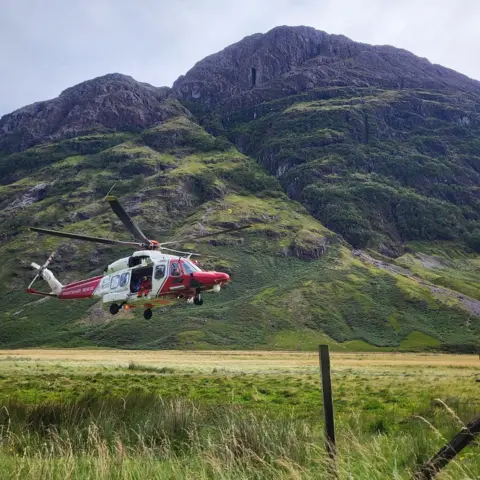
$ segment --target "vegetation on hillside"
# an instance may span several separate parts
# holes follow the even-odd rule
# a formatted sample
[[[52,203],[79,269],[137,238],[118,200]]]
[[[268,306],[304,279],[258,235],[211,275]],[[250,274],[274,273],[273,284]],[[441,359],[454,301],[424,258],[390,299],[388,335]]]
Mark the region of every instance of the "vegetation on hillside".
[[[449,240],[466,241],[477,250],[480,206],[478,187],[480,180],[480,154],[479,131],[474,99],[471,95],[420,90],[385,90],[369,88],[319,89],[309,93],[273,101],[223,119],[223,130],[245,152],[254,156],[278,179],[290,196],[306,205],[311,213],[329,228],[340,234],[356,248],[375,247],[384,244],[396,250],[402,242],[425,240]]]
[[[477,349],[480,323],[455,297],[435,292],[419,281],[365,263],[351,256],[346,242],[309,214],[306,209],[283,192],[281,183],[250,157],[245,156],[223,137],[213,137],[191,119],[180,115],[139,133],[99,134],[39,146],[0,159],[12,179],[0,187],[0,218],[3,240],[0,249],[3,308],[0,314],[0,346],[75,346],[98,345],[129,348],[264,348],[313,349],[320,338],[338,349],[443,349],[468,352]],[[62,240],[29,232],[23,227],[30,225],[128,240],[130,236],[101,199],[114,184],[114,191],[149,237],[162,241],[177,235],[247,224],[254,225],[247,233],[182,246],[211,255],[204,266],[229,272],[234,283],[219,295],[207,297],[204,307],[178,306],[157,310],[151,322],[126,313],[112,320],[91,301],[63,302],[27,296],[22,290],[31,279],[30,261],[41,263],[54,249],[59,252],[52,266],[62,283],[101,273],[108,262],[128,254],[131,250]],[[313,183],[304,189],[320,209],[324,198],[344,198],[346,205],[327,200],[333,218],[345,217],[345,228],[355,228],[359,236],[362,207],[382,223],[379,191],[385,190],[385,203],[389,194],[424,199],[418,192],[361,178],[361,174],[352,174],[350,194],[346,183]],[[475,262],[468,273],[460,274],[461,262],[442,270],[442,279],[428,267],[425,272],[412,268],[421,278],[477,298]],[[417,216],[418,223],[428,230],[441,229],[447,223],[435,209],[442,201],[425,199],[430,203],[425,212],[432,224]],[[321,142],[344,138],[332,129],[317,130],[308,138],[299,133],[288,141]],[[355,206],[358,223],[351,219],[350,201]],[[397,264],[407,266],[408,256],[398,258]],[[359,198],[370,199],[371,204],[363,204]],[[464,253],[464,261],[476,258]],[[353,236],[344,235],[354,246]],[[309,179],[318,178],[312,169]]]

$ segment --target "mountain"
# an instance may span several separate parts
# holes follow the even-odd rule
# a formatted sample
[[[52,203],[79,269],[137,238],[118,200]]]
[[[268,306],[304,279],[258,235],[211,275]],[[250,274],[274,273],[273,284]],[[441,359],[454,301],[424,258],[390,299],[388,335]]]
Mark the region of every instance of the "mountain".
[[[332,35],[307,27],[276,27],[265,34],[252,35],[199,62],[188,72],[174,83],[173,88],[181,100],[207,105],[210,109],[221,106],[226,113],[272,100],[322,87],[351,87],[356,88],[375,87],[387,89],[406,89],[419,88],[480,94],[480,83],[454,71],[438,65],[432,65],[428,60],[418,57],[407,51],[387,46],[373,46],[356,42],[340,35]]]
[[[377,47],[356,43],[344,37],[331,35],[305,27],[295,28],[279,27],[263,35],[251,36],[200,62],[174,84],[173,89],[192,111],[199,111],[204,124],[217,134],[226,135],[243,152],[253,157],[278,179],[289,196],[305,205],[315,217],[359,248],[383,246],[383,251],[397,256],[404,241],[467,239],[480,225],[480,207],[478,187],[480,183],[480,111],[479,107],[480,83],[448,69],[435,65],[408,52],[390,47]]]
[[[110,74],[72,86],[55,99],[27,106],[0,119],[0,301],[0,347],[36,345],[69,346],[92,345],[132,348],[311,348],[326,340],[336,349],[431,349],[469,352],[480,346],[480,256],[480,204],[479,82],[393,47],[367,45],[305,27],[278,27],[265,34],[252,35],[199,62],[171,87],[154,87],[120,74]],[[30,261],[42,263],[53,250],[59,251],[52,268],[64,282],[100,273],[108,262],[130,253],[128,249],[47,238],[23,229],[27,224],[129,240],[129,236],[101,199],[115,183],[114,192],[149,237],[162,241],[179,234],[253,223],[255,228],[220,239],[183,245],[207,254],[206,265],[229,272],[234,283],[220,295],[208,297],[202,307],[180,306],[158,310],[149,322],[129,312],[112,318],[91,302],[65,302],[28,296],[22,290],[31,280]]]
[[[9,115],[5,115],[0,121],[0,149],[4,152],[22,151],[42,142],[74,137],[93,131],[104,132],[136,128],[143,129],[165,120],[180,112],[163,100],[169,95],[170,88],[157,88],[145,83],[141,83],[128,76],[119,74],[111,74],[100,78],[84,82],[64,91],[55,99],[36,103],[20,109]]]

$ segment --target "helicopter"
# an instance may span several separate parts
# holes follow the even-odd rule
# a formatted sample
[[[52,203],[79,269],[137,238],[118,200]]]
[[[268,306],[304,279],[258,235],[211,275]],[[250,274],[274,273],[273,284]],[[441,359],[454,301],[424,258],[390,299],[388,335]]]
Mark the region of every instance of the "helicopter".
[[[207,234],[186,237],[161,243],[148,239],[127,213],[115,196],[108,194],[105,198],[116,215],[137,241],[133,242],[101,238],[34,227],[29,227],[33,232],[84,241],[113,245],[130,246],[140,248],[128,257],[122,258],[108,265],[102,275],[63,285],[48,268],[54,257],[55,251],[42,266],[32,262],[31,266],[37,273],[25,291],[30,294],[48,296],[64,300],[100,298],[105,306],[109,307],[110,314],[115,315],[121,310],[128,310],[139,307],[144,309],[143,315],[148,321],[153,315],[152,308],[183,301],[189,304],[203,305],[203,292],[218,292],[230,282],[230,277],[227,273],[203,270],[191,256],[200,254],[179,251],[165,246],[246,229],[249,225],[226,229]],[[51,289],[49,293],[36,290],[32,286],[39,277],[46,281]],[[176,253],[177,255],[168,254],[163,251]]]

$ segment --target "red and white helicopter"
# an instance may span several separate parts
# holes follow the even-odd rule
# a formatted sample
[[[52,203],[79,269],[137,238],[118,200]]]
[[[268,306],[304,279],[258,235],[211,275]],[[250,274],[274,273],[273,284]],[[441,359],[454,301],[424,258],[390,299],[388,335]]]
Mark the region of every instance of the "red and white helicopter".
[[[122,309],[127,310],[141,305],[144,309],[144,319],[152,318],[152,308],[183,300],[196,305],[203,305],[202,292],[219,292],[221,288],[229,282],[230,278],[227,273],[203,270],[190,257],[197,254],[177,251],[164,246],[245,229],[250,225],[218,231],[214,233],[189,237],[161,243],[148,239],[133,221],[115,197],[108,195],[106,199],[114,212],[139,242],[121,241],[31,227],[32,231],[61,237],[113,245],[134,246],[140,249],[128,257],[122,258],[108,265],[103,275],[64,285],[59,282],[47,267],[54,257],[54,252],[42,267],[35,263],[30,264],[36,271],[36,275],[26,290],[30,294],[51,296],[61,299],[76,299],[101,298],[103,303],[109,305],[110,314],[115,315]],[[51,293],[37,291],[31,287],[40,275],[51,287]],[[164,254],[162,250],[175,252],[181,255]]]

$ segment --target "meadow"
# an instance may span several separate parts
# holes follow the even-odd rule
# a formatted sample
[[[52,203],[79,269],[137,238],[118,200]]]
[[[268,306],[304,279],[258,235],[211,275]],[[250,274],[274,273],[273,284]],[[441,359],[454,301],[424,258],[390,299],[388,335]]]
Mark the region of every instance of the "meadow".
[[[311,352],[221,351],[136,351],[89,349],[0,350],[0,478],[69,479],[219,478],[226,479],[251,478],[329,478],[333,467],[324,451],[322,406],[317,355]],[[334,353],[331,361],[338,453],[335,469],[340,479],[410,479],[417,466],[431,456],[466,423],[480,412],[479,390],[480,358],[474,355],[383,353]],[[467,447],[437,478],[443,479],[480,479],[480,445]]]

